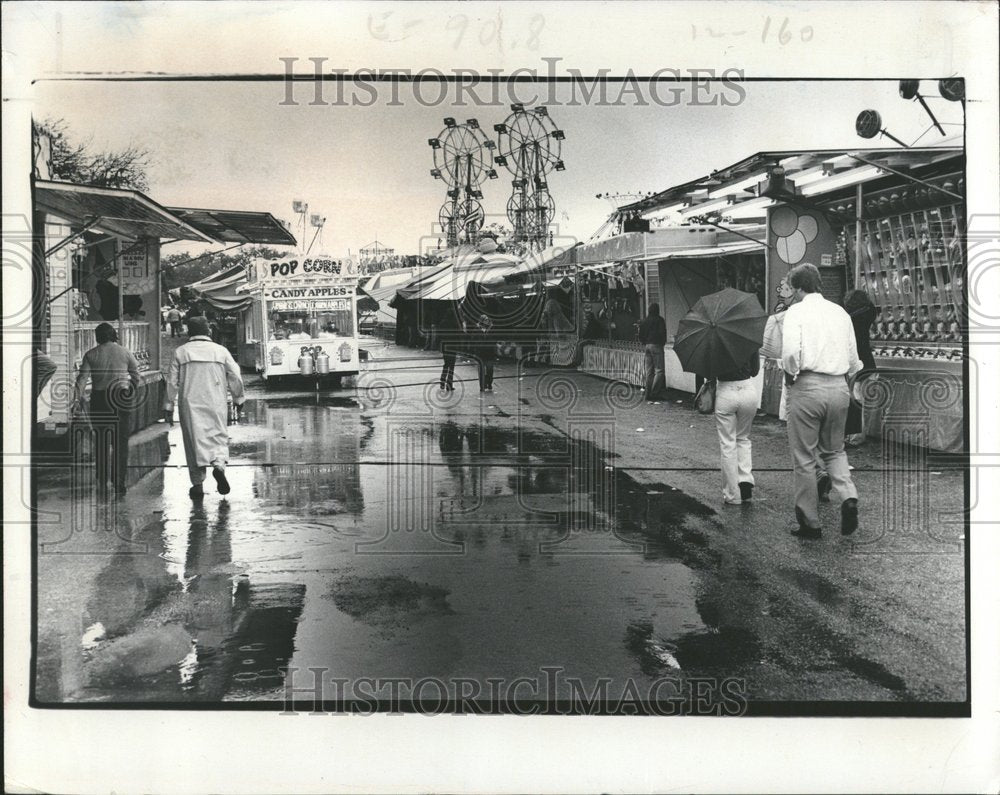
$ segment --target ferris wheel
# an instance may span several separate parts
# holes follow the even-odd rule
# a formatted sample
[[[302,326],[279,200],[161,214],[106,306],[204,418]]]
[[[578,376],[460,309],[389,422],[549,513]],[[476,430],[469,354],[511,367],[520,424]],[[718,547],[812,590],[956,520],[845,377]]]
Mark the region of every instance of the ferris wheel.
[[[541,239],[547,236],[555,211],[555,203],[547,189],[540,189],[529,192],[520,192],[515,189],[507,203],[507,215],[515,230],[521,230],[527,239]]]
[[[469,196],[460,200],[448,200],[440,206],[438,219],[442,230],[449,239],[468,238],[475,237],[485,222],[485,213],[481,203],[475,198]]]
[[[484,178],[496,180],[497,174],[492,165],[495,143],[487,138],[476,119],[470,119],[464,124],[458,125],[454,118],[448,117],[444,119],[445,127],[437,137],[427,140],[433,151],[434,168],[430,171],[433,177],[444,181],[448,186],[448,199],[439,210],[439,221],[450,245],[455,245],[461,238],[472,243],[485,222],[485,215],[479,200],[483,196],[478,186]]]
[[[565,136],[562,130],[556,128],[545,107],[540,107],[527,111],[520,105],[512,105],[513,112],[503,123],[495,125],[494,129],[498,134],[498,154],[495,158],[496,164],[505,166],[511,173],[520,176],[543,175],[555,170],[563,170],[564,166],[561,160],[561,143]]]
[[[539,248],[545,246],[555,211],[555,204],[548,190],[546,175],[553,171],[562,171],[565,167],[561,157],[561,146],[565,137],[563,131],[557,128],[544,107],[527,110],[521,105],[515,104],[511,106],[513,112],[503,123],[493,126],[498,135],[498,153],[494,160],[496,164],[506,167],[514,176],[512,182],[513,190],[507,205],[507,216],[513,227],[515,241],[525,243],[530,247]]]

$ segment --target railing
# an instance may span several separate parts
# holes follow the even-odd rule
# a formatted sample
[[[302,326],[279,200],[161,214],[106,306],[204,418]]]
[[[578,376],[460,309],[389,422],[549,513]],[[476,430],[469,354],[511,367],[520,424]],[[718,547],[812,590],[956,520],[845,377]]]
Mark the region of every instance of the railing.
[[[159,369],[159,364],[151,362],[149,340],[151,323],[143,321],[125,321],[122,327],[120,343],[135,355],[138,361],[140,370]],[[96,328],[102,321],[77,321],[73,333],[73,352],[75,368],[79,367],[84,353],[97,344],[95,333]],[[118,331],[118,325],[115,321],[111,323]]]

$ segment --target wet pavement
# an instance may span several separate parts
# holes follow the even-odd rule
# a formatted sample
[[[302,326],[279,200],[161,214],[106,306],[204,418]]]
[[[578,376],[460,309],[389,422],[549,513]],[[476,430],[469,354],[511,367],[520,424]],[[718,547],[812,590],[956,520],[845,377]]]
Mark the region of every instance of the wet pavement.
[[[192,703],[282,700],[285,671],[319,668],[345,684],[328,697],[359,698],[364,680],[399,677],[474,680],[488,693],[488,681],[544,680],[546,669],[559,668],[562,679],[540,698],[566,698],[574,678],[589,691],[606,678],[612,700],[632,686],[644,695],[659,678],[737,680],[753,702],[949,702],[965,698],[965,593],[961,471],[931,461],[901,472],[874,441],[851,456],[864,507],[862,528],[852,540],[839,537],[834,506],[823,507],[828,533],[816,543],[790,537],[790,478],[782,426],[771,418],[759,418],[754,431],[758,485],[752,505],[723,506],[718,492],[717,443],[711,420],[673,402],[647,407],[636,391],[573,372],[498,366],[496,394],[480,395],[471,366],[459,365],[456,393],[440,393],[434,383],[440,363],[428,354],[378,344],[367,372],[335,392],[301,389],[266,392],[251,379],[244,419],[233,427],[228,498],[213,493],[192,504],[178,427],[154,426],[133,438],[129,496],[106,504],[95,504],[83,455],[75,468],[55,462],[39,471],[37,698],[39,702]],[[913,493],[930,495],[901,519],[892,512]]]

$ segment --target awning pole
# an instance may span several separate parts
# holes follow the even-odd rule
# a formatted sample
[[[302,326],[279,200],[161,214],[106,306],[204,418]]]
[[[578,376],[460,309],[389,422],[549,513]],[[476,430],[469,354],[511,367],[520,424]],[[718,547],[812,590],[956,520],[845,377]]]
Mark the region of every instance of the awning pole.
[[[860,289],[861,247],[862,225],[862,212],[863,186],[860,182],[856,188],[856,236],[855,257],[854,280],[854,289]]]
[[[118,288],[117,292],[118,302],[118,336],[119,344],[125,345],[123,310],[124,305],[123,298],[124,287],[123,280],[123,274],[121,268],[121,255],[116,257],[116,271],[118,278]]]
[[[77,232],[60,241],[54,246],[45,252],[45,258],[48,258],[63,248],[77,238],[81,236],[100,223],[102,219],[99,217],[87,224]]]
[[[117,268],[115,264],[118,259],[124,254],[132,250],[139,243],[137,242],[132,244],[129,248],[124,251],[116,252],[111,262],[105,265],[97,275],[109,274],[115,272]],[[48,299],[46,303],[50,304],[66,293],[75,288],[72,284],[54,296]]]

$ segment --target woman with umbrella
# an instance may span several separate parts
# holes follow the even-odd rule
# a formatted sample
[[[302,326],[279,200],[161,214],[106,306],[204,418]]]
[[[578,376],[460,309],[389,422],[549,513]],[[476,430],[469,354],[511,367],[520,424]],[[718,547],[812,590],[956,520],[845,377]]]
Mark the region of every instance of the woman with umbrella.
[[[760,369],[760,349],[767,317],[754,295],[728,288],[703,297],[680,323],[674,343],[674,351],[685,370],[716,381],[716,393],[714,410],[720,446],[723,483],[723,499],[726,504],[739,504],[752,499],[753,488],[751,426],[760,402],[760,394],[754,380]]]

